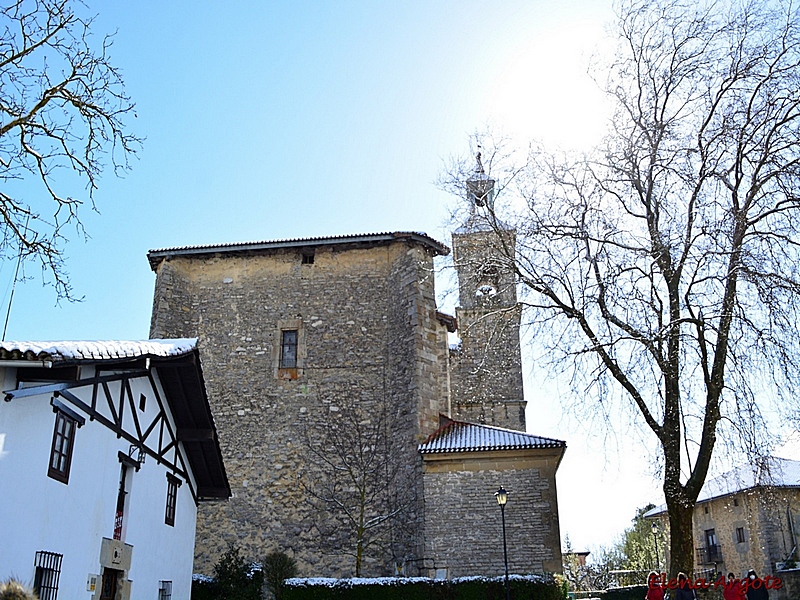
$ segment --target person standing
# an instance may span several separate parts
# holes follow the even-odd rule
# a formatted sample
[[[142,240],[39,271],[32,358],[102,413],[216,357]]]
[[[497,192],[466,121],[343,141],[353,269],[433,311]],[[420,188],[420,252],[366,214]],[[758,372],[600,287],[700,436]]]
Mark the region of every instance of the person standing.
[[[660,575],[655,572],[650,572],[648,576],[648,586],[647,593],[644,600],[664,600],[664,589],[661,580]]]
[[[746,596],[747,600],[769,600],[769,593],[763,580],[759,579],[755,571],[751,569],[748,573],[746,584]]]
[[[729,572],[728,577],[723,590],[723,600],[744,600],[745,596],[744,589],[740,580],[735,577],[734,573]]]
[[[678,586],[675,592],[674,600],[697,600],[697,597],[694,589],[693,589],[691,580],[689,580],[685,574],[681,572],[682,573],[678,573]]]

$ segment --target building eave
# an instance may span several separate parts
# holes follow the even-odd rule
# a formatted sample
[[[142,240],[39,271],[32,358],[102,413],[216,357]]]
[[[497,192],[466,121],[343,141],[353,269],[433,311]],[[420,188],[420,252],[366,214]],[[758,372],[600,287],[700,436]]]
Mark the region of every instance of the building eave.
[[[448,247],[422,232],[383,232],[378,233],[276,240],[192,246],[172,247],[150,250],[147,255],[150,266],[154,272],[163,260],[178,257],[201,257],[222,254],[263,253],[289,249],[315,248],[326,246],[354,247],[363,246],[376,246],[390,243],[403,242],[419,244],[435,255],[447,255],[451,251]]]

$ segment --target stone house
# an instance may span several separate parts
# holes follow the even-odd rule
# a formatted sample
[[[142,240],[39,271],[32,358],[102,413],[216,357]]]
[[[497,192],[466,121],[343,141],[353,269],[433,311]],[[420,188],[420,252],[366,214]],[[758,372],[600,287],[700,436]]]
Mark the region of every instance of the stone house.
[[[203,507],[199,517],[195,569],[206,574],[229,542],[235,542],[254,560],[276,549],[294,555],[304,576],[353,576],[355,563],[362,575],[496,575],[503,572],[500,514],[493,493],[502,484],[508,489],[509,542],[516,572],[560,571],[561,559],[555,473],[566,444],[526,434],[519,340],[520,315],[513,276],[491,257],[484,232],[465,228],[453,235],[460,304],[455,317],[439,312],[436,303],[434,258],[451,252],[445,245],[422,233],[401,232],[159,249],[147,254],[156,278],[151,333],[154,337],[197,336],[207,375],[207,383],[233,493],[231,501]],[[463,427],[474,432],[494,432],[493,442],[473,447],[447,446],[435,451],[433,444]],[[470,543],[476,538],[500,542],[500,560],[496,549]],[[450,349],[447,336],[457,333],[461,344]]]
[[[0,581],[13,576],[33,585],[42,600],[61,598],[111,599],[190,598],[197,505],[230,497],[230,491],[206,393],[195,339],[120,342],[76,341],[40,342],[0,342],[0,378],[5,399],[0,404],[0,489]]]
[[[708,480],[701,491],[693,513],[693,522],[695,545],[695,575],[709,579],[716,573],[732,572],[739,578],[753,568],[759,576],[776,575],[786,562],[798,560],[798,528],[800,524],[800,461],[769,457],[755,465],[743,465],[718,477]],[[646,518],[659,518],[666,523],[666,507],[661,505],[645,514]]]

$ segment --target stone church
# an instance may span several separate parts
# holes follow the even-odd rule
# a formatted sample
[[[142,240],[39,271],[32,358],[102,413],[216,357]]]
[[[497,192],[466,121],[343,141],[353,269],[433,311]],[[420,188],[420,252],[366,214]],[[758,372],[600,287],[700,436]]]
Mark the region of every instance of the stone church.
[[[459,284],[459,305],[454,316],[437,310],[434,259],[451,253],[448,247],[423,233],[399,232],[171,248],[150,251],[147,257],[156,276],[151,338],[198,337],[208,391],[233,494],[230,501],[203,505],[198,517],[194,570],[207,574],[229,543],[236,543],[254,561],[277,549],[295,557],[302,576],[394,575],[448,577],[503,574],[501,512],[493,494],[502,485],[508,492],[506,522],[511,573],[559,572],[562,566],[555,476],[566,443],[526,433],[519,336],[520,314],[513,275],[493,254],[490,233],[468,223],[452,235],[453,257]],[[514,244],[514,233],[508,230],[505,241]]]

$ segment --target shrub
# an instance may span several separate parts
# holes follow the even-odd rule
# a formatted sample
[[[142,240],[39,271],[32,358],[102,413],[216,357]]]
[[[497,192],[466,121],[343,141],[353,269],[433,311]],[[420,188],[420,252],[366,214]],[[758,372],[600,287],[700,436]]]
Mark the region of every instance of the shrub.
[[[214,566],[214,576],[211,580],[195,579],[192,585],[192,600],[261,600],[262,594],[263,577],[261,570],[242,557],[239,548],[231,544]]]
[[[286,582],[284,598],[290,600],[373,600],[377,598],[384,600],[505,600],[504,577],[466,577],[449,580],[437,580],[425,578],[388,578],[355,579],[292,579]],[[516,600],[563,600],[563,588],[550,576],[529,576],[511,575],[510,580],[511,596]]]
[[[297,576],[297,568],[295,560],[285,553],[276,551],[269,554],[265,557],[262,563],[262,570],[265,584],[269,592],[273,594],[276,600],[280,600],[283,596],[284,580]]]
[[[10,579],[0,584],[0,600],[38,600],[38,596],[31,590],[19,582],[13,579]]]

